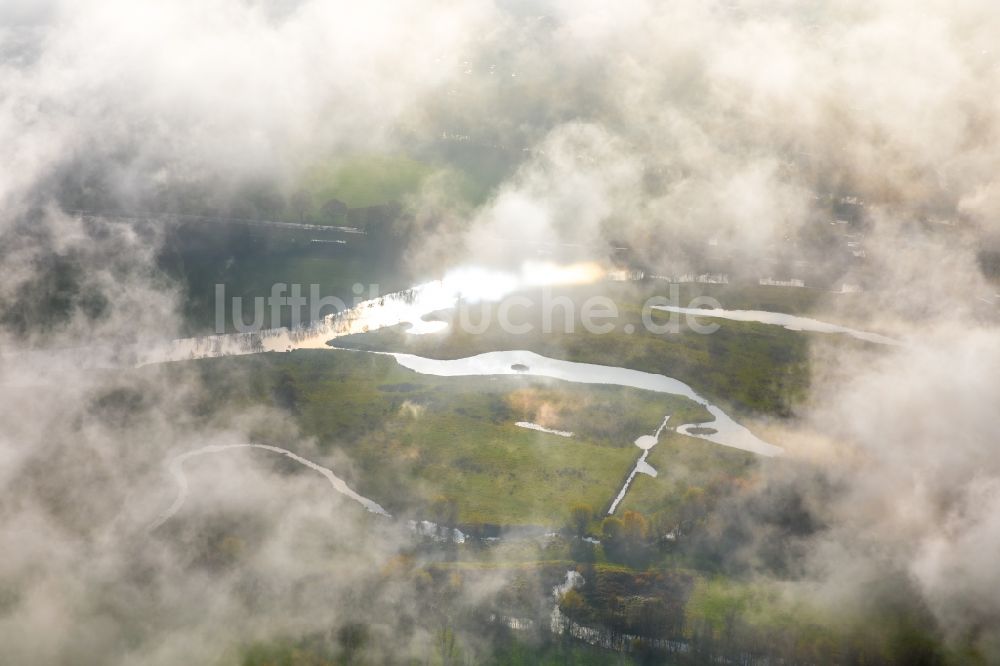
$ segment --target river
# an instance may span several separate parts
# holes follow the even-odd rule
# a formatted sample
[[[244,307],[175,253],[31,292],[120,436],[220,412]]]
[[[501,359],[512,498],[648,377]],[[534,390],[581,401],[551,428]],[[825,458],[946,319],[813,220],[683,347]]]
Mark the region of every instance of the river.
[[[715,433],[686,433],[690,436],[765,456],[772,456],[782,453],[781,448],[765,442],[727,415],[722,409],[708,401],[683,382],[667,376],[625,368],[567,361],[545,357],[530,351],[517,350],[490,352],[466,358],[450,360],[432,359],[403,353],[373,352],[392,356],[402,366],[422,374],[441,376],[484,376],[501,375],[538,376],[585,384],[617,385],[656,392],[683,396],[705,407],[715,419],[707,424]]]
[[[687,315],[723,319],[734,321],[762,323],[781,326],[788,330],[797,331],[804,331],[846,335],[869,342],[886,345],[902,345],[900,341],[880,334],[859,330],[806,317],[760,310],[737,310],[694,308],[688,308],[673,306],[650,306],[653,309]]]

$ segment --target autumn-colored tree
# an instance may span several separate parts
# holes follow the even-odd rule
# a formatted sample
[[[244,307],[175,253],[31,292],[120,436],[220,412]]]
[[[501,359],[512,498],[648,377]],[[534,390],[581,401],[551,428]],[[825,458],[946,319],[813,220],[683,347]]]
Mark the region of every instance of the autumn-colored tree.
[[[612,543],[619,541],[622,536],[624,527],[621,519],[613,516],[607,516],[602,522],[601,528],[602,540]]]
[[[643,543],[647,540],[649,533],[649,524],[646,518],[641,514],[635,511],[626,511],[623,515],[622,521],[623,525],[623,536],[625,540],[634,545],[639,545]]]
[[[568,589],[561,597],[559,603],[561,610],[572,617],[579,617],[580,613],[585,609],[586,603],[582,595],[574,589]]]

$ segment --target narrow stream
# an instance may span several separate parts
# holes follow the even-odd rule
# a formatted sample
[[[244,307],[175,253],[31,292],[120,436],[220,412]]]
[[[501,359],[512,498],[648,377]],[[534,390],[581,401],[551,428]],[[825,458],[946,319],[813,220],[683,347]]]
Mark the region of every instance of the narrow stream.
[[[259,449],[278,453],[322,474],[337,492],[361,504],[367,511],[388,517],[391,516],[379,504],[355,492],[341,479],[329,469],[300,456],[289,450],[269,445],[249,443],[214,445],[207,446],[180,454],[170,459],[168,468],[177,485],[178,492],[172,504],[150,527],[150,531],[157,529],[175,515],[181,508],[186,500],[189,490],[186,476],[183,470],[184,463],[191,458],[237,449]]]
[[[520,421],[515,423],[516,426],[527,429],[568,438],[573,437],[575,433],[568,431],[564,431],[548,428],[532,422]]]
[[[806,317],[760,310],[738,310],[687,308],[674,306],[650,306],[653,309],[687,315],[747,322],[754,322],[781,326],[790,331],[804,331],[846,335],[869,342],[886,345],[903,345],[901,341],[879,334],[859,330]]]

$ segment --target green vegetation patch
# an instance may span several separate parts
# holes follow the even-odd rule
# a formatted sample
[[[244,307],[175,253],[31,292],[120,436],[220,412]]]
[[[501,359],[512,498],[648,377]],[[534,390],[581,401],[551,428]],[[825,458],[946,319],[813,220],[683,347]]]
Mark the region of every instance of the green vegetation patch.
[[[344,160],[340,159],[314,165],[306,170],[301,186],[308,192],[317,207],[330,200],[337,199],[352,208],[357,208],[404,201],[407,197],[417,192],[425,180],[435,170],[431,165],[400,155],[357,155]]]
[[[680,524],[683,520],[685,511],[696,497],[752,473],[759,459],[753,454],[712,443],[667,430],[661,435],[658,445],[651,450],[647,462],[658,472],[655,478],[642,474],[636,476],[622,505],[622,510],[634,510],[649,515],[665,511],[670,517],[664,524]]]
[[[610,386],[585,386],[526,376],[448,378],[420,375],[397,365],[392,357],[348,351],[304,351],[195,361],[207,386],[205,413],[239,413],[239,409],[264,404],[282,410],[326,451],[347,453],[353,469],[337,470],[357,491],[381,503],[392,512],[434,513],[443,501],[456,507],[453,519],[461,523],[562,525],[574,503],[601,508],[614,495],[640,451],[632,444],[637,436],[653,433],[666,413],[684,412],[705,419],[704,410],[684,398]],[[540,421],[553,428],[574,431],[570,438],[517,427],[517,421]],[[280,433],[261,433],[272,438]]]

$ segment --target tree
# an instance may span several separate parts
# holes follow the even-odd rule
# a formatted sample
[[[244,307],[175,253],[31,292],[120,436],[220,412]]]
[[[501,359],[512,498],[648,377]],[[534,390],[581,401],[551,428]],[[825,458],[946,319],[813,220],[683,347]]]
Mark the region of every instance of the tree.
[[[311,211],[312,205],[312,199],[310,193],[304,190],[297,190],[290,198],[289,205],[294,215],[298,218],[299,222],[305,222],[306,215]]]
[[[564,612],[570,617],[580,620],[586,608],[586,603],[582,595],[574,589],[569,589],[563,594],[559,600],[559,604],[560,610]]]
[[[430,508],[431,515],[434,521],[441,527],[454,528],[458,520],[458,505],[455,499],[451,497],[443,495],[438,495],[433,501]]]
[[[649,532],[649,524],[645,517],[641,514],[635,511],[626,511],[623,515],[622,521],[623,527],[623,537],[631,545],[641,545],[647,540]]]
[[[283,370],[278,377],[272,389],[272,395],[275,402],[278,406],[293,413],[298,413],[298,405],[300,397],[300,393],[295,379],[289,371]]]
[[[356,654],[364,649],[370,639],[368,627],[365,623],[350,622],[341,627],[337,633],[337,640],[341,649],[341,653],[345,663],[352,663],[355,659]]]
[[[623,533],[624,527],[622,520],[613,516],[608,516],[603,520],[601,525],[602,541],[606,541],[612,544],[616,543],[620,540]]]
[[[329,222],[340,224],[347,222],[348,210],[347,204],[337,199],[331,199],[323,205],[322,210],[323,219]]]
[[[591,507],[583,504],[576,504],[571,507],[569,525],[571,531],[576,537],[585,537],[592,518],[593,513]]]
[[[437,651],[442,663],[446,665],[454,664],[459,662],[459,650],[457,644],[455,632],[449,626],[445,625],[440,628],[436,635]]]
[[[430,508],[433,520],[437,525],[438,537],[443,538],[448,548],[450,558],[454,558],[455,533],[459,512],[458,505],[454,498],[442,495],[435,498]]]

